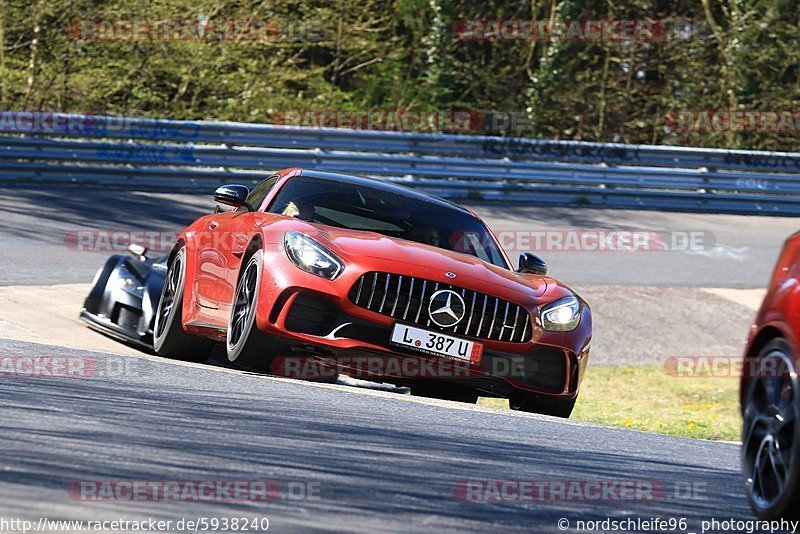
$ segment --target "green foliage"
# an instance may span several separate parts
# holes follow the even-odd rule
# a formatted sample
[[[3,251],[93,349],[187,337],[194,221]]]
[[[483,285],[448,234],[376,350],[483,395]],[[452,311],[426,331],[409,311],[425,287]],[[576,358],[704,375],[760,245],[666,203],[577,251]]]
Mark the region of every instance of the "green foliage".
[[[528,115],[523,128],[501,133],[546,138],[792,150],[798,149],[798,132],[719,132],[671,131],[664,116],[676,110],[799,110],[800,8],[795,0],[705,0],[689,0],[618,3],[596,0],[533,0],[524,3],[507,0],[141,0],[0,0],[0,107],[119,115],[268,122],[286,111],[321,110],[381,111],[424,110],[471,110]],[[668,30],[662,38],[636,41],[461,41],[452,29],[460,21],[476,19],[570,20],[583,19],[645,19],[665,22]],[[68,31],[70,23],[83,20],[269,20],[280,29],[270,40],[80,40]]]
[[[738,395],[739,381],[735,376],[713,376],[679,377],[668,375],[662,366],[590,366],[582,383],[577,403],[571,419],[575,420],[679,436],[702,439],[736,441],[740,439],[742,426]],[[508,400],[493,398],[481,398],[478,404],[499,408],[508,408]]]

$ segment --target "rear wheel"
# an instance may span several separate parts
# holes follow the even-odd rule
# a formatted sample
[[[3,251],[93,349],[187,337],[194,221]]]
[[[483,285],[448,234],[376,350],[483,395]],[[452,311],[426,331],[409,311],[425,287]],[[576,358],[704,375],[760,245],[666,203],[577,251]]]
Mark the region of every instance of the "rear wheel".
[[[478,392],[473,388],[451,383],[426,383],[417,385],[411,386],[411,394],[415,396],[475,404],[478,398]]]
[[[263,250],[258,250],[250,257],[240,275],[228,325],[226,344],[228,360],[240,366],[262,372],[269,370],[271,361],[280,354],[283,344],[280,339],[263,334],[257,327],[256,320],[257,304],[263,269]]]
[[[565,418],[569,418],[573,409],[577,397],[565,400],[530,394],[514,394],[509,399],[509,407],[513,410]]]
[[[154,328],[154,348],[158,354],[170,358],[201,363],[207,362],[214,345],[211,340],[186,333],[183,329],[182,322],[182,307],[184,291],[186,254],[184,246],[175,255],[170,263],[157,309]]]
[[[744,402],[742,464],[746,493],[751,506],[758,517],[763,520],[774,520],[781,519],[794,520],[800,518],[800,461],[800,427],[798,423],[799,391],[790,348],[785,339],[779,338],[769,342],[760,352],[754,368],[746,367],[749,375],[744,384],[746,391]]]

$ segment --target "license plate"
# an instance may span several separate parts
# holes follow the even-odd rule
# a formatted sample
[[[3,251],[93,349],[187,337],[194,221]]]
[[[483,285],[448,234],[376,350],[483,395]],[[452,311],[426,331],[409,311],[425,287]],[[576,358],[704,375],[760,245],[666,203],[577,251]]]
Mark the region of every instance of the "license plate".
[[[408,347],[428,354],[450,358],[456,360],[466,361],[475,364],[480,363],[483,347],[481,343],[463,339],[402,324],[395,324],[391,337],[391,342],[397,345]]]

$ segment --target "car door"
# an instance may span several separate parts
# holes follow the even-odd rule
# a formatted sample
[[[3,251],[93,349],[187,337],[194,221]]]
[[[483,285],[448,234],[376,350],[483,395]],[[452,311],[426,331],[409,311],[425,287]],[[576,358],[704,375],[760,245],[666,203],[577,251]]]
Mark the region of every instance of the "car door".
[[[227,324],[229,307],[235,287],[231,287],[230,271],[237,268],[240,261],[239,253],[246,244],[242,243],[243,238],[237,231],[242,213],[237,211],[217,212],[206,219],[203,227],[199,229],[196,237],[197,253],[197,266],[194,284],[194,291],[200,306],[198,320],[204,322],[222,326]]]
[[[233,211],[220,212],[208,217],[204,228],[201,229],[202,235],[198,235],[197,274],[195,281],[195,292],[201,309],[197,320],[223,327],[227,326],[231,307],[235,294],[239,273],[248,242],[248,234],[241,220],[249,212],[249,208],[239,208]],[[272,187],[281,176],[274,175],[255,186],[248,196],[247,201],[251,208],[258,210]]]

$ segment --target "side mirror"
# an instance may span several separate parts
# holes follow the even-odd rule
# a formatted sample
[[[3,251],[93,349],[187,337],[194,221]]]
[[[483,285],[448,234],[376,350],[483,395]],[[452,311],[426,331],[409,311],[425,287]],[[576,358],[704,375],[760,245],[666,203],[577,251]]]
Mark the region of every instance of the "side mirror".
[[[530,253],[521,253],[519,259],[519,267],[516,272],[523,273],[528,273],[540,275],[547,275],[547,266],[544,260],[543,260],[534,254]]]
[[[246,186],[240,185],[232,184],[230,185],[225,185],[217,188],[214,194],[214,201],[218,203],[236,207],[247,207],[249,211],[254,211],[254,208],[247,203],[247,198],[249,194],[249,190]]]

